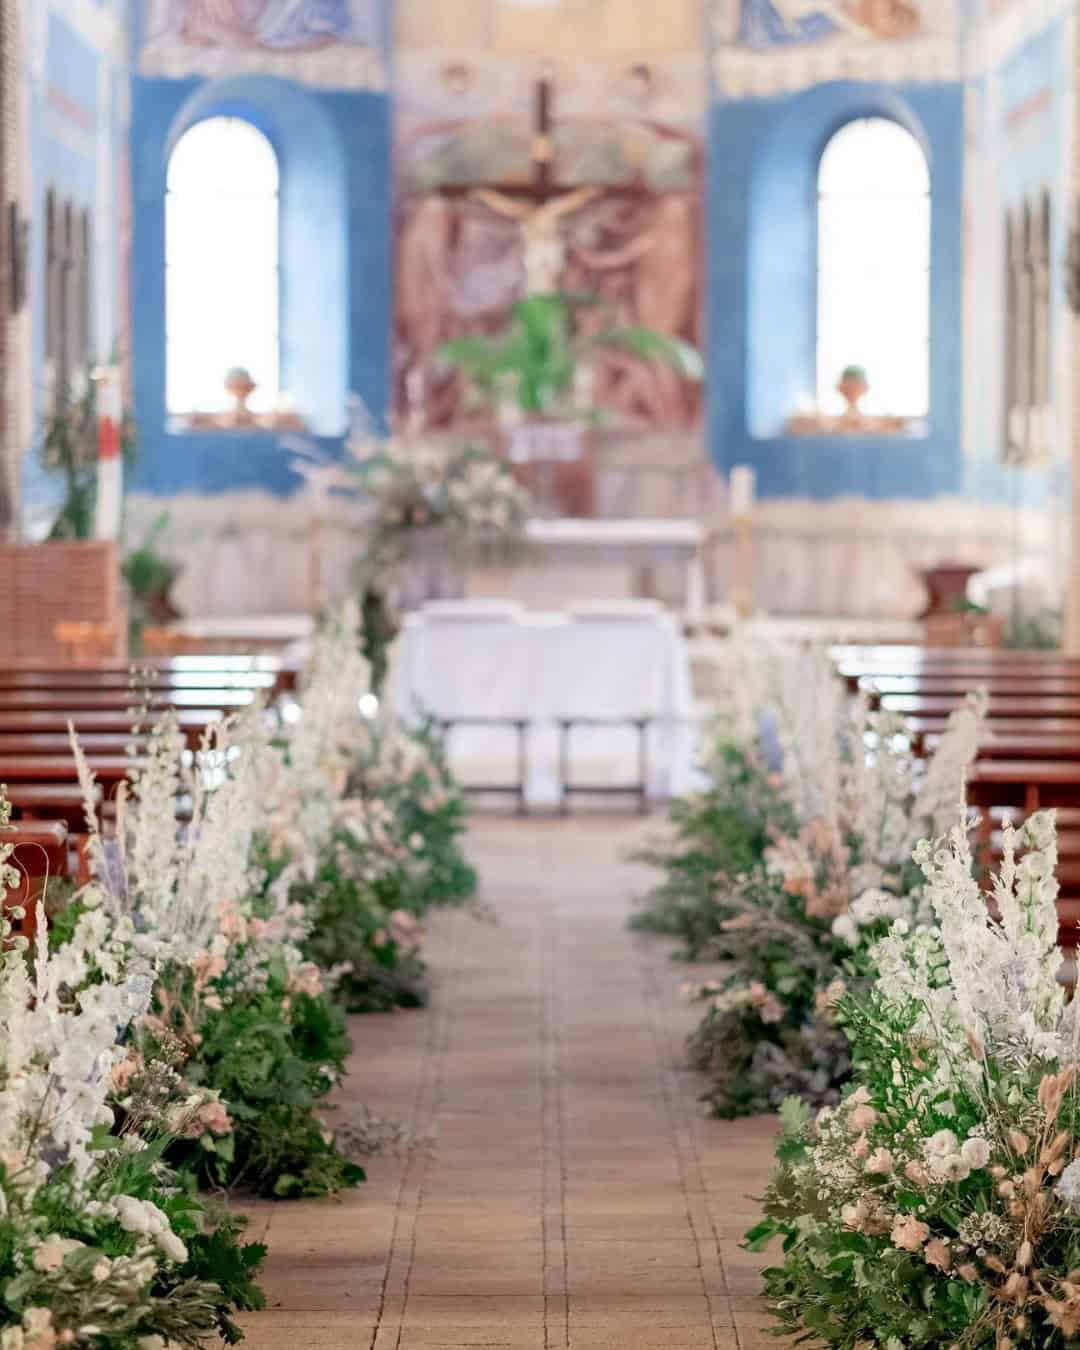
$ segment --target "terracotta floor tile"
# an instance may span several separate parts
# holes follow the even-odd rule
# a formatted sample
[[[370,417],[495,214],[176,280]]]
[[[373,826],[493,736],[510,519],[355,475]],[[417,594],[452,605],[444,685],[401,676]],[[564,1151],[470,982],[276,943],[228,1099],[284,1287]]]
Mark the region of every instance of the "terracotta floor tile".
[[[648,876],[622,859],[659,825],[622,817],[568,822],[477,820],[468,843],[498,924],[484,924],[459,911],[433,917],[426,952],[434,980],[431,1006],[423,1011],[350,1020],[355,1057],[341,1098],[340,1119],[364,1106],[397,1121],[423,1145],[369,1161],[369,1184],[335,1202],[254,1204],[251,1237],[266,1233],[271,1249],[265,1284],[271,1311],[245,1318],[250,1350],[747,1350],[781,1344],[766,1335],[769,1319],[757,1296],[761,1259],[737,1250],[771,1168],[773,1119],[720,1124],[703,1117],[698,1079],[682,1068],[683,1040],[697,1016],[677,995],[688,968],[670,962],[664,943],[631,934],[625,927],[628,901],[648,884]]]

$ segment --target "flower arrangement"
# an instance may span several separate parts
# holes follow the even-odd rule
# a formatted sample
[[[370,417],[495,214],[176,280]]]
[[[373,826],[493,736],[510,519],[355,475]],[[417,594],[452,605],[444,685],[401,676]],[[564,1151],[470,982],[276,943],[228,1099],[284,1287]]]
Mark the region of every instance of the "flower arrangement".
[[[765,1273],[768,1292],[780,1323],[828,1345],[1005,1350],[1073,1343],[1080,1331],[1080,1106],[1077,1090],[1078,1022],[1057,979],[1056,837],[1053,813],[1039,813],[1018,832],[1006,829],[1003,864],[991,887],[994,915],[974,878],[967,835],[961,827],[915,851],[937,927],[896,921],[872,951],[876,977],[866,997],[841,997],[836,1013],[851,1041],[856,1083],[840,1103],[812,1117],[800,1102],[785,1104],[778,1166],[765,1199],[766,1218],[747,1238],[755,1249],[783,1236],[783,1263]]]
[[[262,1307],[262,1296],[252,1281],[266,1249],[238,1243],[239,1222],[216,1213],[191,1193],[164,1159],[172,1142],[205,1113],[210,1099],[196,1092],[183,1103],[159,1074],[156,1094],[126,1082],[127,1112],[113,1110],[127,1055],[123,1043],[150,1006],[153,977],[149,962],[136,957],[123,973],[106,957],[92,982],[83,981],[83,954],[64,949],[50,953],[45,903],[39,897],[36,947],[30,954],[0,916],[0,1341],[6,1350],[54,1350],[58,1346],[151,1350],[201,1345],[205,1336],[218,1332],[230,1344],[241,1338],[230,1311]],[[17,882],[6,861],[11,848],[0,847],[1,883]],[[0,822],[6,823],[10,810],[4,802]]]
[[[329,986],[350,1012],[416,1005],[425,1001],[424,968],[419,955],[422,916],[432,906],[470,899],[477,881],[459,846],[464,824],[464,801],[450,774],[437,738],[431,732],[406,732],[374,699],[363,716],[356,690],[363,687],[356,609],[348,606],[320,630],[303,694],[303,714],[283,729],[284,771],[277,784],[287,788],[274,813],[267,839],[275,866],[291,868],[290,895],[312,918],[304,953],[328,971]]]
[[[833,1007],[849,985],[858,986],[870,976],[869,950],[890,921],[901,916],[914,923],[924,915],[922,877],[909,858],[921,835],[939,833],[954,816],[975,751],[982,700],[974,698],[955,714],[935,753],[925,766],[915,760],[901,721],[888,713],[870,713],[864,699],[849,700],[824,654],[755,647],[743,652],[740,704],[706,759],[714,787],[676,810],[676,843],[650,855],[666,868],[666,879],[648,901],[647,922],[684,936],[689,954],[723,961],[721,977],[686,989],[687,996],[704,1004],[704,1017],[690,1041],[690,1063],[711,1078],[706,1098],[717,1115],[732,1116],[774,1110],[790,1094],[817,1105],[836,1101],[852,1066],[847,1043]]]
[[[320,1113],[322,1101],[341,1077],[349,1047],[341,1015],[322,987],[320,972],[302,953],[309,919],[282,886],[266,886],[252,867],[263,800],[258,788],[274,755],[257,707],[209,731],[193,769],[184,765],[184,744],[173,716],[167,715],[153,729],[145,758],[120,801],[116,840],[105,841],[95,812],[92,775],[73,737],[84,788],[94,883],[75,898],[81,911],[66,950],[77,988],[107,965],[122,970],[137,961],[149,961],[153,974],[153,1001],[130,1038],[137,1066],[178,1060],[187,1082],[222,1105],[203,1111],[169,1156],[218,1185],[239,1184],[274,1195],[320,1194],[360,1182],[364,1170],[340,1153]],[[175,814],[182,793],[190,803],[190,821],[180,830]]]
[[[364,649],[372,668],[372,688],[380,694],[387,670],[387,650],[398,629],[388,587],[400,586],[403,571],[438,558],[438,566],[510,564],[521,558],[526,548],[526,528],[530,512],[529,498],[505,464],[490,451],[473,446],[442,448],[421,444],[391,443],[370,459],[348,464],[374,506],[364,552],[357,564],[357,580],[362,601]]]

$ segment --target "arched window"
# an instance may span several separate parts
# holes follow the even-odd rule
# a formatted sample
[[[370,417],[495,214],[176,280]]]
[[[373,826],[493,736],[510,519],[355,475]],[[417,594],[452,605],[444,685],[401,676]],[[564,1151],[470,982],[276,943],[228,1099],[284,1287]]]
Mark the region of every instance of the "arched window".
[[[821,158],[818,176],[818,284],[817,379],[819,407],[826,413],[840,413],[846,405],[835,388],[846,366],[864,366],[871,388],[860,406],[870,415],[922,418],[929,412],[929,365],[931,222],[930,178],[926,156],[916,137],[888,118],[872,117],[848,122],[831,138]]]
[[[168,161],[166,209],[166,288],[167,410],[173,414],[225,411],[231,404],[223,383],[230,367],[248,369],[257,387],[248,406],[258,413],[276,408],[280,390],[279,177],[277,156],[268,138],[252,124],[238,117],[214,116],[193,125],[177,142]]]

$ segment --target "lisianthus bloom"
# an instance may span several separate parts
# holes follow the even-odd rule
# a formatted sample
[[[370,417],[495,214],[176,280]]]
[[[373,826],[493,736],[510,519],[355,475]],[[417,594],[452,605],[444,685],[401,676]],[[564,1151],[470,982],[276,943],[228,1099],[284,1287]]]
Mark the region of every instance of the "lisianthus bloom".
[[[928,1242],[924,1250],[925,1257],[927,1262],[945,1272],[950,1269],[952,1259],[950,1250],[942,1239],[938,1238]]]
[[[199,1111],[198,1118],[204,1129],[215,1135],[222,1136],[230,1133],[234,1125],[224,1105],[218,1099],[205,1102]]]
[[[895,1246],[910,1252],[920,1251],[931,1235],[929,1226],[911,1214],[898,1215],[892,1227],[891,1237]]]
[[[82,1242],[72,1239],[64,1239],[55,1234],[51,1235],[35,1249],[32,1260],[33,1266],[37,1271],[45,1273],[59,1269],[68,1254],[84,1246]]]
[[[991,1152],[990,1146],[986,1140],[978,1136],[967,1139],[964,1143],[960,1151],[963,1161],[973,1170],[984,1168],[990,1160]]]
[[[420,926],[416,919],[405,910],[395,910],[389,915],[388,925],[392,939],[400,947],[414,947],[419,944]]]
[[[888,1149],[878,1147],[866,1162],[866,1171],[872,1175],[887,1175],[892,1172],[894,1164],[893,1156]]]

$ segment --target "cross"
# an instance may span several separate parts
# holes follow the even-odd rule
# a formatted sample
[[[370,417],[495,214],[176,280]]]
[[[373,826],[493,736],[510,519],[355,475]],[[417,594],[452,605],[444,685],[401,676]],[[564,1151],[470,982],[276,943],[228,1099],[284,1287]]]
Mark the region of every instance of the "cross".
[[[444,195],[465,195],[479,202],[495,213],[519,224],[524,256],[527,293],[545,294],[557,291],[566,260],[566,251],[560,225],[561,219],[577,211],[602,192],[598,186],[567,187],[558,185],[554,176],[553,107],[553,81],[546,71],[536,85],[530,156],[532,172],[526,184],[464,184],[442,189]]]

